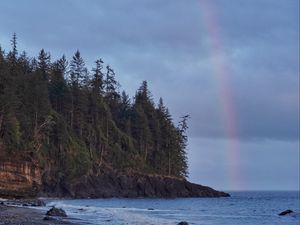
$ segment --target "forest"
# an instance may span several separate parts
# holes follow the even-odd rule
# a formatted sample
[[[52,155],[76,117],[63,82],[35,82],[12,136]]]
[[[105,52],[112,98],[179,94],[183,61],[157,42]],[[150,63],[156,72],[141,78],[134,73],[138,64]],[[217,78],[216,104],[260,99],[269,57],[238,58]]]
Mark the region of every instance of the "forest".
[[[17,37],[14,33],[11,42],[11,49],[7,52],[0,47],[0,159],[20,159],[32,162],[42,168],[54,168],[61,174],[71,179],[84,175],[94,166],[99,167],[104,166],[119,171],[161,175],[186,179],[188,172],[186,149],[187,145],[187,122],[188,116],[183,116],[178,124],[175,124],[169,111],[161,98],[155,103],[146,81],[142,81],[134,96],[130,97],[125,91],[120,91],[121,87],[116,79],[116,75],[112,67],[108,65],[100,58],[95,61],[91,71],[87,67],[78,49],[69,61],[64,55],[59,59],[52,61],[49,53],[42,48],[37,57],[29,57],[25,51],[19,53],[17,47]]]

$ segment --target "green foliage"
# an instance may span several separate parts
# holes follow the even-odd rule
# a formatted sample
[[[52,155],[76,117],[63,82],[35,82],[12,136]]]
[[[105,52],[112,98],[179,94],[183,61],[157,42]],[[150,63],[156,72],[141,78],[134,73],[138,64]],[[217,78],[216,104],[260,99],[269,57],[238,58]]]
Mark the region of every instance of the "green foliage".
[[[4,116],[2,124],[2,137],[3,143],[9,148],[7,149],[11,151],[14,150],[19,150],[21,139],[21,135],[20,124],[16,117],[13,115],[9,114]]]
[[[119,93],[120,86],[115,77],[115,71],[108,65],[105,72],[103,72],[104,62],[100,59],[96,61],[93,70],[89,73],[79,51],[75,53],[70,63],[64,57],[51,63],[50,54],[41,49],[37,59],[29,59],[24,51],[19,57],[18,55],[16,38],[15,34],[12,40],[12,49],[7,55],[0,47],[0,145],[4,146],[7,151],[17,154],[28,154],[33,160],[38,161],[43,168],[55,168],[60,177],[65,177],[71,180],[84,175],[94,166],[105,165],[121,171],[134,171],[180,177],[187,177],[187,161],[186,154],[187,138],[186,133],[188,117],[183,117],[178,127],[175,126],[168,110],[164,105],[162,99],[155,105],[148,87],[147,81],[143,81],[132,101],[125,91]]]

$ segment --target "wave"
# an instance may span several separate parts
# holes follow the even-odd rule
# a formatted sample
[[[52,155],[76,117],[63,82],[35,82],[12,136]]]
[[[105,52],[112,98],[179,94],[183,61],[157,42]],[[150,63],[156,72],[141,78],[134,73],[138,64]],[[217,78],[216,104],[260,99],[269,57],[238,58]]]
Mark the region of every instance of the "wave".
[[[255,225],[267,224],[280,225],[284,224],[293,225],[299,225],[299,213],[281,218],[278,213],[289,208],[296,212],[300,212],[299,205],[299,195],[294,193],[285,193],[245,192],[232,194],[233,198],[211,199],[173,199],[171,200],[161,199],[82,199],[65,200],[59,199],[53,199],[49,201],[48,206],[55,206],[64,209],[70,217],[81,219],[86,224],[105,224],[114,225],[127,224],[138,225],[142,224],[147,225],[166,225],[177,224],[181,221],[186,221],[190,224],[195,225],[201,225],[205,224],[216,225],[248,224]]]
[[[174,219],[158,218],[151,216],[162,212],[172,212],[175,210],[161,209],[147,209],[127,207],[109,207],[93,206],[87,205],[69,204],[63,201],[52,201],[47,204],[48,208],[54,206],[59,208],[63,208],[70,216],[81,220],[87,223],[94,224],[104,224],[108,223],[113,225],[116,224],[130,224],[137,225],[141,224],[150,225],[158,225],[156,224],[167,225],[176,224],[177,220]]]

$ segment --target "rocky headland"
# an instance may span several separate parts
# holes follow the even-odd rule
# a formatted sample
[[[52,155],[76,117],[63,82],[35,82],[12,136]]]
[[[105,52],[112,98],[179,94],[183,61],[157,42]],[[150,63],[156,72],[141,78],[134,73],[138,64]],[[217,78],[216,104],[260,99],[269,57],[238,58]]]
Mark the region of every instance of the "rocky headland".
[[[209,187],[191,183],[184,179],[177,178],[158,175],[144,174],[140,174],[136,172],[126,173],[117,171],[107,167],[95,167],[86,174],[80,177],[75,178],[72,180],[61,178],[58,173],[50,169],[42,171],[40,167],[36,166],[32,163],[26,162],[0,161],[0,196],[12,198],[45,197],[59,197],[82,198],[98,198],[121,197],[129,198],[144,197],[174,198],[177,197],[228,197],[229,194],[217,191]]]

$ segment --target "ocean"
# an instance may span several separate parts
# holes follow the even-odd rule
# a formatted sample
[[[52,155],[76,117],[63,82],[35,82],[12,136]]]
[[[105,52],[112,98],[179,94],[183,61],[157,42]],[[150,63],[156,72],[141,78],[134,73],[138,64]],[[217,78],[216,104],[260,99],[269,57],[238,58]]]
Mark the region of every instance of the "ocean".
[[[62,208],[66,211],[69,217],[80,219],[80,224],[127,225],[175,225],[182,221],[197,225],[300,225],[300,207],[299,192],[295,191],[260,191],[252,192],[229,192],[232,197],[224,198],[187,198],[165,199],[126,199],[122,198],[102,199],[92,199],[54,200],[48,201],[47,206],[54,206]],[[291,209],[299,214],[292,216],[279,216],[277,214],[287,209]]]

